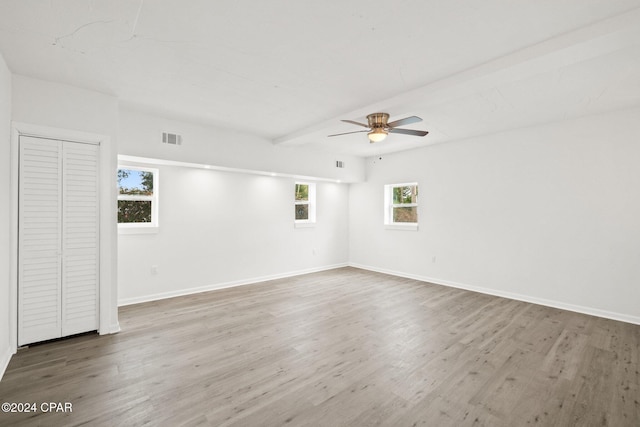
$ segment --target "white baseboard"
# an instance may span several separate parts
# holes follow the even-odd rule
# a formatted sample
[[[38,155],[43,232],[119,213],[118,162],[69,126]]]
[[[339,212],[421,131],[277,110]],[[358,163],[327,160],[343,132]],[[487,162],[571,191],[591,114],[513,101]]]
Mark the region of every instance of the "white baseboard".
[[[349,266],[362,269],[431,283],[439,285],[457,288],[500,297],[556,308],[609,319],[634,324],[640,325],[640,317],[588,307],[570,304],[558,301],[550,300],[514,293],[476,286],[418,275],[379,268],[350,262]]]
[[[123,306],[164,299],[216,290],[247,285],[268,281],[328,270],[345,267],[349,265],[348,263],[341,263],[332,265],[271,275],[233,281],[208,285],[203,286],[147,295],[138,297],[118,299],[118,306]]]
[[[0,355],[0,380],[2,380],[4,374],[7,368],[12,356],[15,352],[11,347],[7,347],[4,352],[4,354]]]

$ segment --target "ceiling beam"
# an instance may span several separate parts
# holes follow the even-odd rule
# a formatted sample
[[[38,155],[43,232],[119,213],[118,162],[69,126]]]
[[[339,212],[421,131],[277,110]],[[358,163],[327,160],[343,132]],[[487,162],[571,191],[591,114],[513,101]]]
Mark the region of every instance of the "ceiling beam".
[[[640,8],[635,8],[629,11],[548,39],[536,44],[426,85],[348,112],[277,138],[271,141],[275,144],[290,145],[300,145],[323,138],[340,124],[341,119],[359,119],[373,112],[389,112],[396,118],[414,113],[414,109],[431,107],[476,93],[507,82],[520,80],[611,53],[624,48],[640,45]]]

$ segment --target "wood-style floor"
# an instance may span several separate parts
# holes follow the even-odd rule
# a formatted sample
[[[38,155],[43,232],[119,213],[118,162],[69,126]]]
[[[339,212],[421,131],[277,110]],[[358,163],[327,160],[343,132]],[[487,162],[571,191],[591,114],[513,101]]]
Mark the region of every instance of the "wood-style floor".
[[[120,308],[121,333],[108,336],[88,335],[26,348],[15,354],[0,385],[0,402],[71,402],[73,413],[0,414],[0,425],[177,426],[181,425],[246,426],[417,426],[640,426],[640,326],[349,268],[345,268],[303,276]]]

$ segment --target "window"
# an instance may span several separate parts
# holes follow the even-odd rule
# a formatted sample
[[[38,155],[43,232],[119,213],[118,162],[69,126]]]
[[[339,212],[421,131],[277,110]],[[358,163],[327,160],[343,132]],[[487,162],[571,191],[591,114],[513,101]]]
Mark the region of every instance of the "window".
[[[118,170],[118,223],[120,228],[142,227],[145,228],[158,227],[158,169],[131,167],[133,166],[120,166]]]
[[[385,224],[387,228],[417,230],[418,222],[418,183],[405,183],[401,184],[385,185]]]
[[[316,217],[315,212],[315,184],[311,183],[295,182],[295,193],[294,204],[295,210],[294,217],[296,226],[302,226],[311,224],[315,224]]]

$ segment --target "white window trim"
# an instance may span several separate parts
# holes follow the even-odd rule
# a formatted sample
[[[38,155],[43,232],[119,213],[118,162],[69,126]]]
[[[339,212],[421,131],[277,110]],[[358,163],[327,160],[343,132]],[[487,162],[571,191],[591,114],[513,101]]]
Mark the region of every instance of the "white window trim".
[[[385,229],[394,230],[418,231],[418,223],[401,223],[393,221],[393,209],[399,207],[418,207],[419,203],[397,204],[392,203],[393,197],[393,189],[397,187],[414,186],[419,187],[418,182],[410,182],[406,183],[390,184],[384,186],[384,223]]]
[[[306,201],[296,201],[294,198],[294,206],[304,204],[308,205],[308,219],[304,220],[298,220],[294,218],[294,228],[302,228],[315,227],[316,223],[316,184],[311,182],[295,181],[294,185],[307,185],[309,189],[308,200]]]
[[[119,234],[136,234],[157,233],[159,226],[159,169],[146,167],[132,166],[124,164],[118,164],[118,170],[123,169],[150,172],[153,174],[153,196],[131,195],[122,195],[118,194],[118,200],[128,200],[151,201],[151,213],[152,215],[151,222],[139,223],[118,223],[118,230]]]

